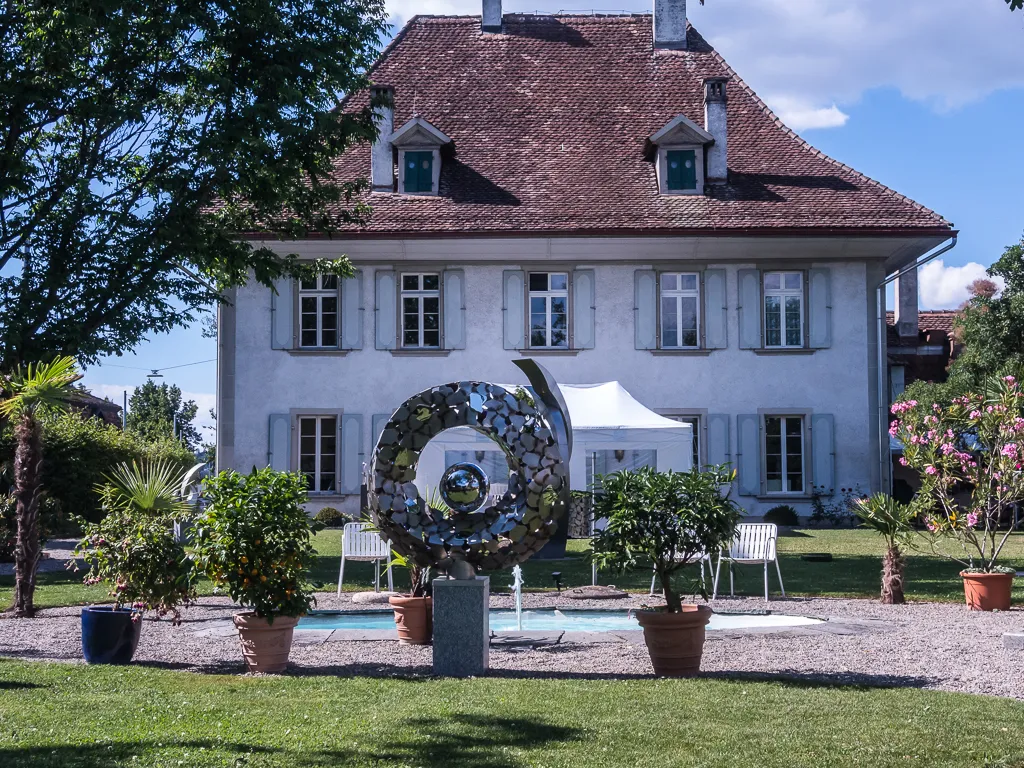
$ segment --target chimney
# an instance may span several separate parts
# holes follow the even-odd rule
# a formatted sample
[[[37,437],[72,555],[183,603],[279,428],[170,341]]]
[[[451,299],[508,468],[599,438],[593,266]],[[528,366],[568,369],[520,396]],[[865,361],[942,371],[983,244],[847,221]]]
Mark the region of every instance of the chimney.
[[[500,33],[502,28],[502,9],[501,0],[483,0],[481,29],[485,32]]]
[[[727,146],[728,140],[727,117],[727,97],[726,86],[728,78],[715,77],[705,79],[705,129],[715,139],[714,143],[708,146],[707,155],[706,182],[710,184],[724,184],[727,180]]]
[[[918,300],[918,277],[917,270],[913,269],[898,277],[895,281],[895,305],[894,318],[897,332],[901,340],[917,341],[919,333]]]
[[[378,132],[371,149],[371,189],[376,192],[394,192],[394,164],[392,147],[389,138],[394,131],[394,111],[393,104],[394,90],[389,86],[372,86],[371,91],[371,103],[376,104],[374,108],[374,122]]]
[[[672,49],[685,50],[687,46],[686,36],[687,32],[686,0],[654,0],[653,23],[653,36],[655,49]]]

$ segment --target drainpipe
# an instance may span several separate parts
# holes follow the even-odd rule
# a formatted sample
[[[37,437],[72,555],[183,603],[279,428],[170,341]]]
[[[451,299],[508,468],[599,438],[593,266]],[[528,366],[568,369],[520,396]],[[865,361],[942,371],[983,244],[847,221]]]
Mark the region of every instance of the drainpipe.
[[[889,395],[887,383],[887,357],[885,351],[886,329],[884,308],[885,290],[886,286],[903,275],[916,270],[955,247],[958,235],[954,233],[948,243],[937,250],[923,256],[913,263],[887,277],[876,286],[877,354],[877,386],[879,437],[878,443],[882,490],[891,494],[892,488],[891,456],[888,433],[889,425]]]

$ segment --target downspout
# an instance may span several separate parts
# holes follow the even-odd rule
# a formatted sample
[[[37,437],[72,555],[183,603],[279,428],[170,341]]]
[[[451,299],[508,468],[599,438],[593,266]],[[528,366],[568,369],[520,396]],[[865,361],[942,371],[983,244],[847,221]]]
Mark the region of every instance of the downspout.
[[[913,263],[888,276],[876,286],[877,354],[877,389],[879,434],[878,445],[878,457],[880,464],[880,478],[885,492],[891,494],[892,488],[891,456],[888,431],[889,427],[889,404],[887,355],[885,350],[886,328],[884,308],[885,290],[886,286],[901,276],[917,269],[947,252],[956,246],[958,234],[953,233],[950,242],[935,251],[925,255]]]

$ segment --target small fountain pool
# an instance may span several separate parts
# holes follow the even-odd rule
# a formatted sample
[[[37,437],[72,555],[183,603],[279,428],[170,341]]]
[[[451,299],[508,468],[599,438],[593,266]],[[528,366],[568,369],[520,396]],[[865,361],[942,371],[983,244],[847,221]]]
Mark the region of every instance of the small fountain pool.
[[[492,632],[538,631],[607,632],[639,630],[639,625],[631,611],[539,609],[523,611],[521,631],[517,626],[516,610],[492,609],[490,613],[490,628]],[[394,630],[394,620],[392,611],[338,612],[312,612],[300,620],[297,629],[342,630]],[[714,613],[706,630],[798,627],[823,623],[823,619],[779,614],[744,614]]]

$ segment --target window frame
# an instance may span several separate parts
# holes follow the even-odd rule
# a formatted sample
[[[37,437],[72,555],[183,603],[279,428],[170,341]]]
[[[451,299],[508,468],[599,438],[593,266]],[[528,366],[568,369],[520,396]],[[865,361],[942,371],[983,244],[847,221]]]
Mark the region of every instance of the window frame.
[[[294,349],[301,351],[336,350],[341,349],[342,341],[342,278],[335,275],[318,275],[315,279],[318,287],[314,289],[303,288],[301,279],[292,280],[295,299],[293,321],[295,330],[294,335]],[[317,298],[317,345],[304,345],[302,319],[304,314],[302,304],[303,298]],[[334,297],[336,301],[335,322],[335,345],[323,345],[323,318],[322,299]],[[334,277],[336,284],[334,290],[321,288],[324,277]]]
[[[682,422],[696,420],[697,425],[694,431],[694,438],[696,442],[696,451],[698,462],[695,467],[702,468],[708,465],[707,445],[708,409],[687,408],[671,409],[656,409],[656,412],[672,420]]]
[[[342,462],[342,449],[341,432],[343,411],[331,409],[291,409],[290,414],[293,434],[291,456],[291,466],[293,472],[305,475],[301,468],[301,436],[302,419],[317,419],[317,439],[316,463],[317,485],[322,471],[321,462],[321,423],[323,419],[335,419],[334,489],[329,491],[315,490],[307,490],[308,495],[315,498],[338,497],[343,496],[340,489]]]
[[[705,187],[705,147],[701,144],[672,143],[672,144],[658,145],[656,175],[660,194],[672,196],[684,196],[703,195]],[[669,189],[668,184],[668,153],[678,151],[694,151],[696,185],[694,189]]]
[[[703,307],[704,295],[704,273],[702,269],[670,269],[656,270],[655,275],[657,284],[656,291],[657,295],[656,318],[657,344],[656,349],[674,352],[701,350],[705,348]],[[663,345],[663,316],[662,303],[664,296],[662,286],[662,275],[692,275],[697,277],[696,300],[697,337],[695,346],[678,346],[668,347]],[[672,293],[678,293],[679,300],[687,296],[682,289],[678,289]]]
[[[811,497],[813,488],[812,465],[812,452],[810,426],[812,412],[798,409],[766,409],[759,412],[760,424],[760,473],[761,495],[765,497],[802,499]],[[767,473],[767,419],[800,419],[801,423],[800,437],[801,441],[801,471],[802,489],[798,491],[769,491]],[[782,476],[785,484],[786,472],[788,460],[783,445],[783,467]],[[779,427],[784,431],[784,425]]]
[[[398,337],[396,349],[427,352],[444,350],[445,346],[444,329],[444,269],[437,269],[413,267],[405,270],[396,270],[397,314],[396,332]],[[405,343],[404,312],[404,299],[408,296],[418,298],[419,337],[422,342],[424,332],[423,323],[423,298],[432,298],[435,293],[438,300],[438,342],[437,346],[409,345]],[[415,291],[406,291],[403,285],[404,277],[414,275],[419,276],[419,285],[423,286],[423,276],[436,275],[438,279],[437,291],[428,291],[422,288]]]
[[[573,291],[572,268],[552,266],[545,269],[525,269],[525,284],[524,288],[525,300],[524,321],[525,325],[526,349],[545,351],[562,352],[574,349],[573,322],[573,306],[572,295]],[[566,278],[566,287],[564,291],[566,302],[566,342],[564,346],[538,345],[533,344],[532,337],[532,299],[535,293],[546,298],[546,337],[549,342],[551,338],[551,321],[550,299],[561,297],[563,290],[551,291],[550,286],[550,276],[554,274],[564,274]],[[530,287],[531,276],[535,274],[548,274],[548,290],[535,292]]]
[[[411,196],[437,196],[439,188],[439,178],[441,161],[439,148],[435,146],[410,145],[398,148],[398,188],[399,194]],[[406,190],[406,156],[408,152],[419,153],[431,153],[431,189],[411,192]]]
[[[775,269],[762,269],[760,275],[760,290],[761,294],[760,311],[760,318],[762,333],[762,348],[769,351],[782,350],[797,350],[808,349],[809,338],[808,329],[808,290],[807,269],[777,268]],[[767,298],[770,296],[776,296],[783,300],[781,304],[781,339],[784,343],[786,330],[785,324],[786,316],[784,299],[793,296],[798,296],[800,301],[800,329],[801,339],[798,345],[783,343],[776,345],[768,345]],[[765,284],[769,274],[778,274],[783,276],[783,283],[785,274],[796,274],[800,276],[801,283],[799,289],[787,289],[783,287],[778,289],[768,289]]]

